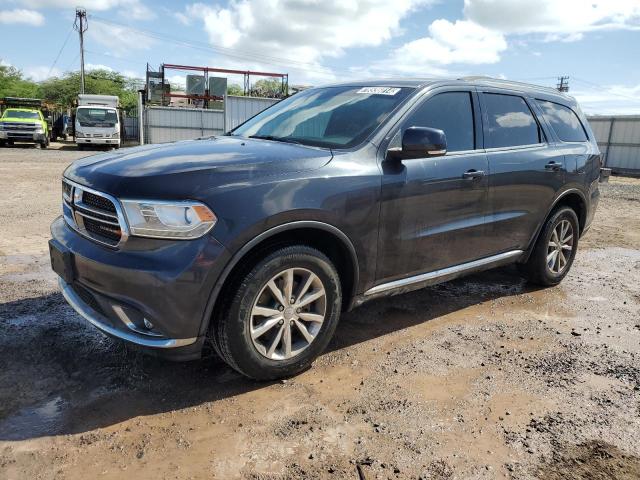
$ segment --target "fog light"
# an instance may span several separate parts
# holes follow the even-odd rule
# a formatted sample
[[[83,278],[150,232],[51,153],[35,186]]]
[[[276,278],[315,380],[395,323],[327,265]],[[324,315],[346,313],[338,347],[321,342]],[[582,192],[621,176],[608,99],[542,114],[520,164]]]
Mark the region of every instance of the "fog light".
[[[154,326],[148,319],[144,318],[143,320],[144,324],[147,329],[151,330],[155,327]]]

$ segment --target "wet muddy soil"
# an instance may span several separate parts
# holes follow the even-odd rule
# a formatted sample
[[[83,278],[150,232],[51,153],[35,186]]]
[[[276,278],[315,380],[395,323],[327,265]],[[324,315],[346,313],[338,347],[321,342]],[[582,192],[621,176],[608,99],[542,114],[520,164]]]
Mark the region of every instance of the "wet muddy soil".
[[[614,178],[602,188],[602,199],[593,227],[583,238],[572,271],[560,286],[544,290],[529,286],[509,267],[391,298],[374,301],[344,315],[332,344],[309,371],[286,381],[261,384],[244,379],[211,354],[201,361],[178,364],[143,356],[96,332],[67,306],[59,292],[47,256],[48,226],[60,210],[60,173],[80,152],[4,149],[0,163],[0,427],[0,479],[168,478],[319,479],[494,479],[498,478],[583,479],[635,479],[640,477],[640,180]]]

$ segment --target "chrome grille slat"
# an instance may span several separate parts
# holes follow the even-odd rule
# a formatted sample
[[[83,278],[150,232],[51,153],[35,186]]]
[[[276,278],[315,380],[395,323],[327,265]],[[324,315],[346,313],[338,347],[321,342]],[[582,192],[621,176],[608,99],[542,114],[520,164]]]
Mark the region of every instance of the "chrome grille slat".
[[[64,216],[66,222],[80,234],[98,243],[112,247],[118,247],[129,236],[124,216],[116,199],[108,194],[99,192],[63,178],[63,203],[68,210]]]
[[[101,217],[105,217],[118,221],[117,215],[98,210],[83,203],[75,203],[75,208],[82,211],[85,215],[90,214],[97,215]]]
[[[76,209],[75,213],[85,218],[88,218],[95,221],[117,227],[119,228],[120,226],[118,222],[114,222],[105,220],[91,215],[89,215],[77,209]]]

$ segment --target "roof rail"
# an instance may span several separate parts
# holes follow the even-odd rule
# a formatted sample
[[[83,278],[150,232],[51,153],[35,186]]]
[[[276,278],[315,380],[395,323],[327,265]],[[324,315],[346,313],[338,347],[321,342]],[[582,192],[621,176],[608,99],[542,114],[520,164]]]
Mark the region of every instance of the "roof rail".
[[[492,83],[502,85],[507,85],[520,86],[532,89],[535,89],[552,93],[563,96],[567,95],[558,91],[556,88],[543,86],[539,85],[516,81],[485,76],[466,76],[458,78],[458,80],[463,81],[474,81],[483,80],[488,82],[486,83]]]

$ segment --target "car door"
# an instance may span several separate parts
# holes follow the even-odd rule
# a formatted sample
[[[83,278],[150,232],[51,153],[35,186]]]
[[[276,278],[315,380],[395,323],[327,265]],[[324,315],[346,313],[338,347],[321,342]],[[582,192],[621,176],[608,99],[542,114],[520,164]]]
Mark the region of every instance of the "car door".
[[[400,144],[402,134],[408,127],[430,127],[443,130],[447,139],[447,152],[442,156],[401,160],[386,159],[382,164],[383,170],[377,271],[376,278],[378,283],[432,271],[445,267],[459,264],[485,256],[484,240],[486,235],[484,221],[487,205],[487,159],[482,147],[478,100],[473,88],[436,90],[409,112],[401,122],[388,148]]]
[[[532,100],[516,92],[488,90],[479,92],[482,109],[484,140],[489,166],[488,193],[489,213],[487,217],[487,241],[494,253],[513,250],[525,250],[546,214],[565,178],[565,160],[561,150],[556,147],[548,132],[543,130],[543,122],[535,115]]]

